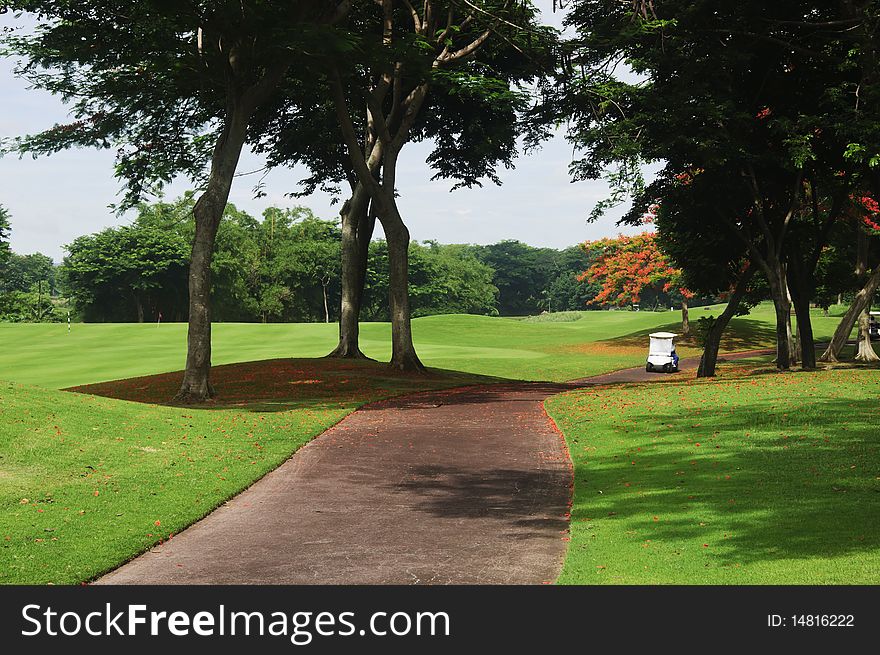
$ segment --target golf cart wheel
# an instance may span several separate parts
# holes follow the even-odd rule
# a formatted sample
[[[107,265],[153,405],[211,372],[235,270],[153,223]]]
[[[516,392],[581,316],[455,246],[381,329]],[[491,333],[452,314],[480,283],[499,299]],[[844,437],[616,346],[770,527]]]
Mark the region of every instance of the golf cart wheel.
[[[672,365],[669,363],[667,363],[663,365],[663,372],[669,373],[672,369]]]
[[[649,373],[654,371],[653,365],[651,363],[647,363],[646,366],[646,372],[650,372]]]

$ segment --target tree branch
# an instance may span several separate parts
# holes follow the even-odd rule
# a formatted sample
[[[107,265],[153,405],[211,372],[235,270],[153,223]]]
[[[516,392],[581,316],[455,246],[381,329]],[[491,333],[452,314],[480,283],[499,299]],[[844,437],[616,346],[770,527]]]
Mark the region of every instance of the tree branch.
[[[419,34],[422,34],[423,24],[416,10],[409,0],[402,0],[404,5],[410,13],[412,18],[414,31]]]
[[[453,52],[448,52],[444,50],[444,54],[437,58],[443,63],[453,62],[465,58],[474,52],[482,46],[492,33],[493,29],[489,28],[469,44]]]
[[[722,224],[730,230],[746,247],[751,256],[751,260],[757,263],[764,271],[768,276],[772,276],[772,271],[764,255],[750,237],[749,235],[745,235],[741,229],[731,220],[718,209],[715,210]]]
[[[785,237],[791,221],[800,204],[800,198],[804,174],[803,168],[801,168],[798,173],[793,186],[790,206],[783,219],[777,239],[775,253],[777,257],[781,257]]]
[[[764,199],[759,187],[756,174],[753,167],[749,163],[747,172],[744,176],[748,181],[750,189],[752,193],[754,210],[753,213],[756,217],[756,221],[764,236],[767,245],[768,253],[776,253],[775,242],[766,217],[765,212]]]
[[[503,23],[516,29],[522,31],[526,31],[527,28],[523,28],[523,27],[507,20],[493,13],[487,11],[476,5],[475,5],[468,0],[453,0],[453,2],[462,2],[474,10],[487,16],[498,22]],[[502,9],[507,9],[511,3],[507,1]]]
[[[330,85],[339,126],[354,169],[360,183],[364,185],[370,192],[371,197],[375,197],[374,193],[378,193],[380,189],[370,168],[368,160],[361,151],[353,124],[350,116],[340,75],[338,69],[334,67],[330,77]],[[377,142],[370,156],[371,160],[377,152],[377,149],[381,149],[381,144]]]
[[[409,132],[416,119],[428,92],[429,86],[427,82],[423,82],[408,95],[402,106],[406,108],[400,120],[400,125],[392,141],[388,146],[390,150],[397,152],[402,148],[408,138]]]
[[[811,57],[821,58],[824,56],[821,52],[802,47],[781,39],[753,32],[745,31],[735,31],[719,29],[715,29],[710,32],[733,36],[746,36],[780,46],[794,52]]]
[[[845,26],[847,25],[852,26],[860,24],[863,21],[859,18],[850,18],[837,20],[816,22],[769,19],[763,19],[767,22],[780,25],[786,25],[808,27],[828,27]]]

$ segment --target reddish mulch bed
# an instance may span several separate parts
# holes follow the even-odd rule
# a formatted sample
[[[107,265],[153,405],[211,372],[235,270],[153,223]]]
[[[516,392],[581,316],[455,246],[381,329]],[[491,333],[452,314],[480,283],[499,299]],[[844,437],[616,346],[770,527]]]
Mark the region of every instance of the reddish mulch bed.
[[[211,381],[218,395],[212,404],[237,405],[261,401],[281,400],[295,404],[299,402],[330,401],[341,404],[366,401],[406,392],[447,387],[456,384],[471,384],[479,380],[476,376],[403,373],[376,361],[322,359],[279,359],[214,366],[211,371]],[[68,391],[102,396],[131,401],[160,404],[169,404],[179,388],[183,377],[182,371],[72,387]]]

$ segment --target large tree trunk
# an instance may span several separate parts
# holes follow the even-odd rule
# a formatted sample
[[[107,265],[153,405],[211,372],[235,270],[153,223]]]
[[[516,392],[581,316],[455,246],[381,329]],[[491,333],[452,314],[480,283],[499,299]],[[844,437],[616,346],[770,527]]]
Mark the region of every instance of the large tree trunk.
[[[270,97],[284,77],[291,62],[281,55],[257,83],[245,88],[241,86],[240,69],[243,59],[238,44],[232,43],[227,50],[229,61],[225,120],[223,129],[212,153],[211,167],[206,187],[194,206],[195,232],[190,263],[189,280],[189,320],[187,342],[188,350],[183,382],[174,400],[180,402],[201,402],[215,396],[209,377],[211,362],[211,265],[217,231],[228,201],[229,194],[243,146],[246,140],[249,122],[256,109]]]
[[[829,345],[819,360],[826,362],[837,362],[841,351],[848,341],[856,320],[860,314],[868,308],[880,282],[880,265],[878,265],[868,279],[865,285],[855,296],[851,305],[841,320],[835,332]]]
[[[732,318],[736,315],[739,305],[747,290],[754,273],[754,267],[750,267],[740,274],[733,291],[723,312],[714,322],[707,333],[703,351],[697,371],[698,378],[715,376],[719,349],[723,333]]]
[[[809,299],[799,292],[793,292],[793,301],[797,323],[797,342],[802,369],[814,369],[816,365],[815,345],[811,322]]]
[[[401,95],[400,77],[383,76],[379,91],[383,94],[393,89],[393,107],[387,116],[374,113],[375,106],[368,107],[368,120],[371,134],[367,139],[367,148],[362,149],[350,115],[344,87],[338,71],[334,69],[331,87],[337,116],[358,182],[366,187],[385,232],[389,256],[389,277],[392,330],[392,366],[402,370],[425,371],[412,343],[408,283],[408,258],[409,234],[395,203],[395,183],[397,159],[401,148],[408,141],[410,130],[416,120],[429,88],[428,82],[424,82],[410,91]],[[392,42],[393,2],[382,2],[387,28],[384,37],[386,43]],[[381,182],[378,175],[381,165]]]
[[[777,350],[776,365],[778,370],[789,370],[791,365],[791,346],[792,340],[790,317],[791,304],[788,299],[788,294],[785,271],[781,263],[776,262],[771,271],[772,275],[768,275],[768,280],[770,287],[771,298],[774,304],[776,317],[776,334]]]
[[[794,307],[797,323],[796,357],[801,361],[802,368],[810,370],[816,367],[815,343],[810,312],[810,302],[815,290],[815,282],[814,278],[818,257],[814,258],[810,263],[804,263],[800,251],[798,244],[794,244],[790,252],[787,277],[789,297]]]
[[[338,345],[327,357],[365,359],[366,357],[359,348],[359,323],[366,273],[369,244],[372,237],[372,225],[369,213],[369,195],[362,184],[358,184],[350,200],[345,203],[341,212],[342,230],[341,247],[342,251],[341,298]]]
[[[136,306],[137,318],[138,323],[144,323],[144,309],[142,300],[139,294],[135,293],[134,297]]]
[[[801,357],[799,342],[797,335],[796,327],[793,329],[792,317],[793,302],[789,284],[790,276],[786,269],[786,296],[789,307],[789,311],[787,321],[787,334],[790,363],[792,366],[797,365]]]
[[[357,227],[358,221],[352,208],[353,201],[349,200],[343,208],[341,215],[342,228],[341,243],[341,297],[338,345],[327,357],[354,358],[364,358],[363,354],[359,348],[359,318],[360,300],[357,290]]]
[[[786,323],[786,336],[788,343],[789,361],[789,365],[793,366],[797,365],[800,359],[800,354],[798,346],[798,342],[792,323],[792,303],[790,297],[788,300],[788,317]]]
[[[410,238],[409,231],[397,214],[396,208],[392,207],[389,213],[380,217],[386,236],[389,259],[389,299],[392,329],[392,349],[391,366],[404,371],[426,371],[420,360],[413,345],[408,287],[408,255]],[[394,199],[386,199],[391,204]]]
[[[870,341],[870,316],[867,308],[860,313],[858,321],[859,334],[858,335],[858,348],[855,360],[865,362],[875,362],[880,360],[873,348]]]
[[[686,336],[690,334],[689,311],[688,302],[687,298],[683,297],[681,302],[682,322],[682,335]]]
[[[211,317],[210,306],[211,284],[211,266],[217,231],[226,206],[234,175],[245,140],[249,114],[237,107],[228,113],[228,121],[215,147],[212,158],[210,176],[205,190],[194,206],[195,231],[189,271],[189,315],[186,368],[182,385],[174,400],[180,402],[202,402],[214,396],[214,391],[209,378],[211,362]]]

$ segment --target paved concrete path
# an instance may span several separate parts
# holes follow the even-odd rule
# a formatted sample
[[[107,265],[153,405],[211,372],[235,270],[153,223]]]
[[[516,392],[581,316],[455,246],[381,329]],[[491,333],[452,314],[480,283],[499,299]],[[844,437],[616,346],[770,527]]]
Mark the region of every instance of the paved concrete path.
[[[536,584],[555,581],[566,552],[572,473],[565,442],[543,409],[543,401],[552,394],[588,385],[666,379],[663,374],[648,374],[642,369],[631,369],[565,384],[517,383],[415,394],[365,406],[308,444],[270,474],[190,528],[98,580],[98,584]],[[696,358],[681,361],[682,369],[696,367]]]

